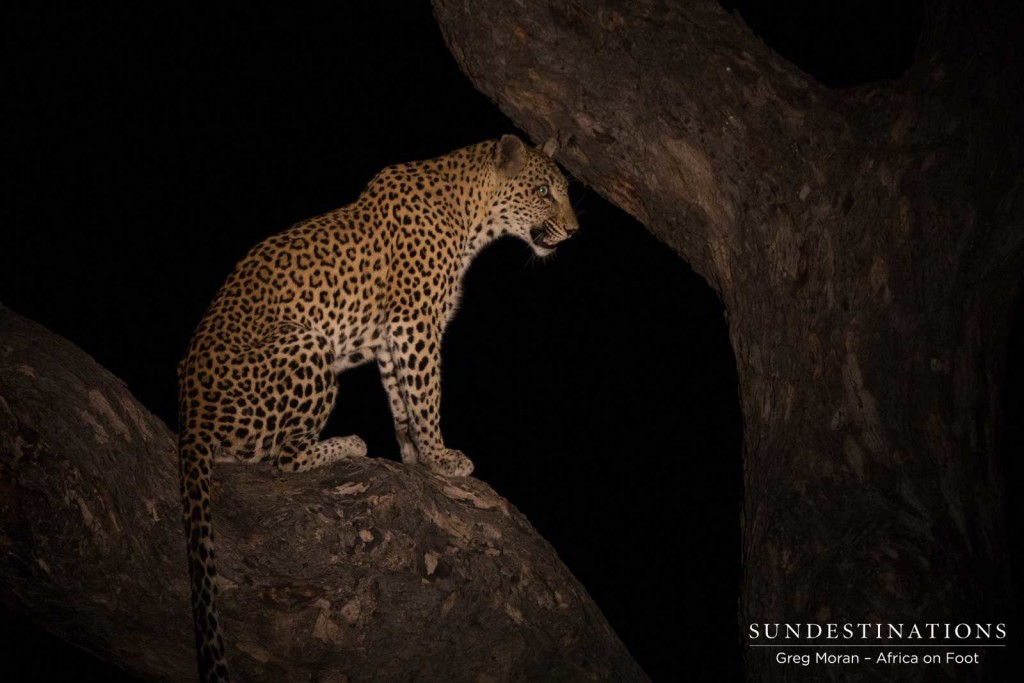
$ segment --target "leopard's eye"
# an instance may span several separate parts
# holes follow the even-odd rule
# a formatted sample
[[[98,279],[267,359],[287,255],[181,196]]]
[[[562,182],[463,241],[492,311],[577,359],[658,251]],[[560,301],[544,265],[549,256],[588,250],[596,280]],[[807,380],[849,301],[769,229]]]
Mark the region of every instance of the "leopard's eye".
[[[542,185],[536,188],[536,192],[539,196],[544,197],[549,194],[549,187],[546,185]]]

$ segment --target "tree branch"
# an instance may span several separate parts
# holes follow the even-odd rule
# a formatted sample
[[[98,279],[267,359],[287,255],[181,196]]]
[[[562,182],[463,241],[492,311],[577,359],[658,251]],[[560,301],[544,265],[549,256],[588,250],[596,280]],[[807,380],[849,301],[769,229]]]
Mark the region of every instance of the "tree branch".
[[[286,476],[268,468],[219,466],[214,508],[222,584],[222,613],[231,664],[241,680],[577,680],[647,680],[584,590],[516,509],[479,480],[448,480],[386,460],[362,459],[319,471]],[[190,680],[195,669],[173,435],[131,397],[124,385],[68,342],[0,306],[0,600],[58,635],[149,680]]]
[[[773,53],[740,22],[714,2],[687,3],[678,7],[663,2],[611,3],[565,2],[487,3],[486,11],[457,2],[434,0],[435,12],[449,47],[473,82],[537,141],[559,136],[563,148],[558,157],[569,169],[658,234],[710,280],[730,277],[727,252],[739,250],[737,226],[753,193],[748,182],[753,178],[778,192],[800,192],[785,173],[797,169],[800,180],[820,182],[823,159],[834,153],[833,140],[846,135],[846,122],[836,114],[833,97],[819,85]],[[822,134],[813,138],[805,133],[810,127]]]
[[[433,0],[435,13],[448,46],[470,80],[536,141],[560,140],[558,161],[669,244],[719,290],[733,311],[732,282],[750,274],[740,272],[755,254],[757,261],[780,257],[773,217],[760,214],[765,203],[799,207],[797,230],[857,196],[919,190],[901,183],[908,178],[933,184],[928,169],[956,169],[964,190],[955,197],[974,199],[972,183],[991,162],[984,154],[998,154],[1007,168],[1020,161],[1019,144],[1008,144],[1004,131],[1020,120],[1019,108],[1008,107],[1006,94],[1018,91],[1020,70],[962,53],[991,27],[983,11],[970,3],[928,3],[925,43],[905,80],[834,91],[826,88],[774,53],[743,24],[714,1],[670,3],[647,0],[629,3],[527,1],[467,3]],[[948,218],[961,216],[956,201]],[[820,228],[808,236],[819,240]]]

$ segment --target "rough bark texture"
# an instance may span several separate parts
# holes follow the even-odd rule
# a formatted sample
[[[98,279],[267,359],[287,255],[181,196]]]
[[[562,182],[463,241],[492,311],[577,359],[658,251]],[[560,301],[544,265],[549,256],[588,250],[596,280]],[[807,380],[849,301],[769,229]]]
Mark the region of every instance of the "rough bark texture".
[[[714,2],[433,1],[446,42],[468,77],[536,141],[558,140],[560,161],[578,177],[638,219],[704,276],[725,302],[736,359],[744,429],[743,575],[740,626],[756,622],[986,622],[1005,620],[1005,541],[998,445],[998,388],[1009,312],[1024,263],[1021,79],[1013,54],[1020,44],[1019,16],[1010,3],[926,1],[926,21],[913,66],[901,80],[831,92],[773,53],[740,21]],[[749,679],[844,677],[843,668],[781,667],[769,661],[772,651],[747,650]],[[937,680],[980,675],[980,668],[881,667],[860,672],[869,677]]]
[[[214,505],[222,585],[221,604],[230,661],[239,681],[358,681],[647,680],[584,590],[519,512],[479,480],[451,481],[386,460],[362,459],[308,474],[283,475],[270,468],[219,466]],[[141,407],[119,381],[68,342],[0,306],[0,600],[58,635],[149,680],[194,680],[195,666],[173,435]]]

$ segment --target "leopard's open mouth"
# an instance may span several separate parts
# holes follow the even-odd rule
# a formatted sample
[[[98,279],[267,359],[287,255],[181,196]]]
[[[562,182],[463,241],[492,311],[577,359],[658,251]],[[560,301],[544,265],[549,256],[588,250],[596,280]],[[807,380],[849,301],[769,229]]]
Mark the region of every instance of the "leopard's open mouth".
[[[535,227],[530,230],[530,237],[534,244],[545,249],[555,249],[561,240],[554,237],[546,227]]]

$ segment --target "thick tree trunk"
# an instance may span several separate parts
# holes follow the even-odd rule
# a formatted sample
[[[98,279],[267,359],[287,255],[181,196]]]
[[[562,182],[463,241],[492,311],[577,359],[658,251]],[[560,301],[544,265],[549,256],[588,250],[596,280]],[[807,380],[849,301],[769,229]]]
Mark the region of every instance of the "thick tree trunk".
[[[311,473],[284,476],[268,468],[219,466],[214,506],[222,582],[221,603],[230,662],[240,681],[358,681],[647,680],[584,590],[517,510],[478,480],[451,481],[386,460],[362,459]],[[58,635],[146,679],[194,680],[195,664],[173,438],[164,425],[141,408],[122,384],[70,343],[0,306],[0,600]]]
[[[775,55],[715,2],[526,2],[434,0],[435,12],[451,51],[474,83],[537,141],[558,140],[558,158],[570,171],[633,215],[691,264],[722,295],[736,357],[744,425],[743,577],[740,617],[743,634],[750,623],[900,623],[1005,621],[1005,540],[998,446],[998,386],[1009,311],[1024,261],[1024,175],[1021,171],[1021,113],[1006,96],[1021,91],[1008,25],[985,13],[986,3],[931,3],[915,64],[902,81],[830,92]],[[844,677],[843,668],[785,667],[773,664],[774,649],[748,649],[746,670],[750,680]],[[909,679],[971,679],[981,668],[867,667],[861,674]]]

